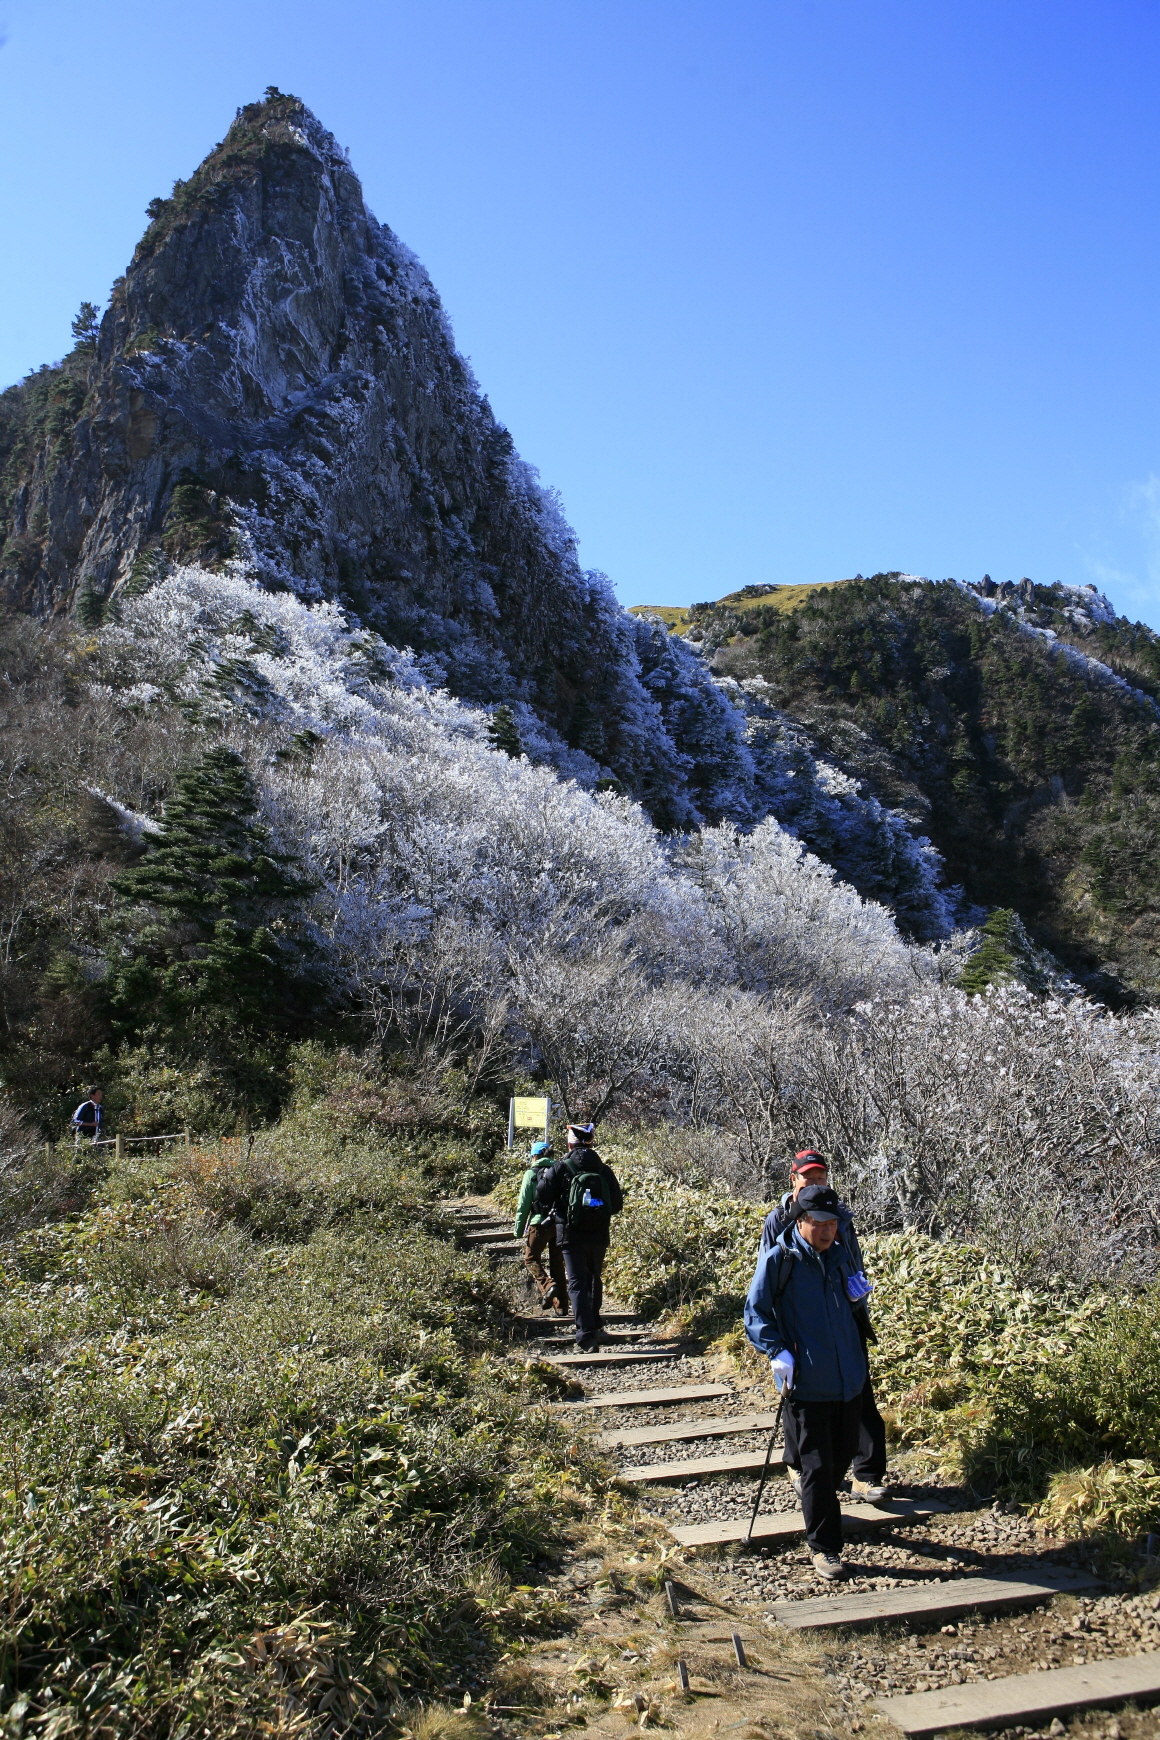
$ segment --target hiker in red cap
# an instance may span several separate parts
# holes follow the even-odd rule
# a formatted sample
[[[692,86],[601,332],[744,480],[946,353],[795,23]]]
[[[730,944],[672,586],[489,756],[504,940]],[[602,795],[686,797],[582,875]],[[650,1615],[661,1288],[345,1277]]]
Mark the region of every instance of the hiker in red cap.
[[[869,1373],[868,1344],[876,1338],[864,1300],[855,1305],[855,1317],[867,1355],[867,1376],[862,1398],[859,1438],[851,1472],[851,1491],[856,1497],[873,1501],[886,1495],[887,1450],[885,1425],[878,1410]],[[769,1250],[783,1231],[796,1220],[795,1206],[803,1188],[829,1185],[829,1166],[826,1157],[816,1149],[806,1148],[796,1153],[790,1169],[790,1187],[763,1223],[760,1251]],[[842,1202],[839,1207],[839,1242],[847,1250],[856,1270],[865,1273],[851,1209]],[[800,1463],[790,1411],[786,1411],[785,1458],[796,1491],[800,1492]]]

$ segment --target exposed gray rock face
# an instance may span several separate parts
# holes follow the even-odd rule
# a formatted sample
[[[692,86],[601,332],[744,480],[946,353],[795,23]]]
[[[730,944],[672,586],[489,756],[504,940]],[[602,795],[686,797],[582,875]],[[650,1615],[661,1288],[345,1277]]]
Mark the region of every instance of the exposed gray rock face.
[[[298,100],[276,94],[247,109],[190,180],[150,207],[151,222],[103,320],[95,356],[81,350],[5,395],[0,450],[8,471],[0,597],[37,613],[99,607],[125,586],[141,587],[168,557],[214,564],[242,554],[266,585],[339,599],[392,643],[430,655],[454,692],[473,701],[525,701],[562,739],[620,778],[667,825],[689,824],[698,814],[684,792],[684,762],[641,680],[636,642],[648,633],[618,608],[602,578],[580,572],[572,532],[492,414],[459,354],[429,276],[397,237],[370,214],[344,151]]]

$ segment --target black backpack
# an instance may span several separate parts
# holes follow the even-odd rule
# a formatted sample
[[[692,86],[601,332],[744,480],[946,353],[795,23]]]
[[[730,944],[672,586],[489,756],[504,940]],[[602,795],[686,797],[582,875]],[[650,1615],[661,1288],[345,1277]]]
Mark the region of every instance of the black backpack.
[[[619,1184],[611,1170],[593,1150],[581,1149],[567,1158],[566,1164],[570,1177],[563,1218],[567,1229],[592,1240],[608,1240],[612,1215],[621,1212],[623,1200]]]

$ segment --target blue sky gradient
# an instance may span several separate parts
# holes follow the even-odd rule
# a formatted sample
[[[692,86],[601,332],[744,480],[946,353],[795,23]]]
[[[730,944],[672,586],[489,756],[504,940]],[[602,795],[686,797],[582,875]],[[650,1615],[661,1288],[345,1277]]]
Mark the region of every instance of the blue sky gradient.
[[[0,56],[0,212],[9,265],[0,282],[0,377],[5,383],[64,352],[79,301],[103,302],[145,225],[144,205],[194,168],[243,104],[272,83],[303,98],[349,149],[373,210],[420,255],[441,292],[462,348],[521,451],[561,493],[587,565],[605,569],[625,603],[689,603],[752,582],[818,582],[889,567],[928,575],[1100,583],[1121,611],[1160,627],[1159,8],[1136,0],[938,0],[374,0],[201,1],[192,9],[131,0],[6,0]]]

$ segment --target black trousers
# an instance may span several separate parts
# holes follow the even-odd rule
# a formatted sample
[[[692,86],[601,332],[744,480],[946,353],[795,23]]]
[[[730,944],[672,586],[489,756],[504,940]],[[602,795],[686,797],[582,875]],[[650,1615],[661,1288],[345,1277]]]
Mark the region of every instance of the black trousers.
[[[606,1243],[571,1242],[561,1248],[567,1279],[568,1292],[575,1328],[575,1338],[579,1340],[595,1332],[599,1325],[599,1318],[603,1297],[602,1269],[608,1247]]]
[[[845,1476],[858,1441],[861,1406],[860,1395],[847,1402],[816,1402],[795,1400],[792,1391],[786,1403],[784,1418],[792,1422],[797,1453],[800,1460],[801,1501],[808,1544],[813,1552],[839,1554],[842,1543],[842,1521],[838,1487]]]
[[[869,1374],[860,1399],[860,1415],[857,1445],[853,1457],[852,1473],[854,1477],[869,1484],[881,1484],[886,1476],[887,1460],[886,1428],[878,1409]],[[788,1406],[783,1416],[785,1463],[797,1472],[801,1467],[791,1413]]]
[[[870,1484],[881,1484],[885,1478],[887,1465],[886,1426],[877,1407],[871,1378],[869,1374],[860,1401],[860,1417],[857,1447],[853,1458],[852,1473],[855,1478]]]

